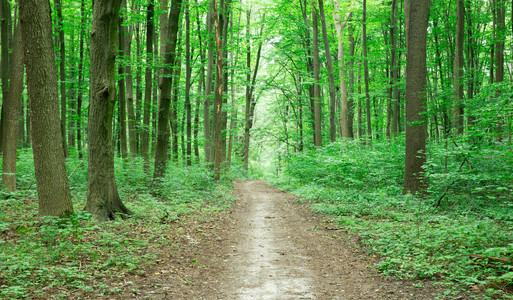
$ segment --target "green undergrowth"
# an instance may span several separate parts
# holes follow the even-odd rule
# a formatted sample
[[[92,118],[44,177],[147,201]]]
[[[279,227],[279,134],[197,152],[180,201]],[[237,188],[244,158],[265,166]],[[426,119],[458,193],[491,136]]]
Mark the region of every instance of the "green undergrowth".
[[[335,143],[320,149],[290,156],[284,173],[273,182],[277,187],[297,194],[302,200],[311,202],[312,209],[317,212],[330,215],[344,228],[358,234],[369,252],[381,258],[375,268],[385,274],[401,278],[434,281],[443,291],[439,296],[444,299],[459,297],[482,299],[495,298],[513,299],[510,292],[513,285],[513,203],[511,191],[513,180],[511,154],[504,151],[509,145],[489,145],[484,152],[475,151],[467,157],[473,166],[457,170],[462,156],[461,149],[445,149],[445,145],[430,145],[427,171],[431,187],[429,196],[421,198],[402,194],[404,155],[404,141],[390,142],[374,142],[371,147],[354,142]],[[497,263],[490,259],[478,259],[470,255],[509,259],[510,263]],[[435,162],[444,161],[447,156],[449,177],[445,171],[446,166]]]
[[[126,162],[116,159],[116,180],[120,195],[127,207],[133,211],[133,215],[124,219],[120,217],[113,221],[100,223],[92,220],[90,215],[84,211],[87,191],[87,165],[76,157],[69,159],[67,165],[75,214],[65,219],[37,217],[37,200],[31,152],[21,151],[18,160],[18,191],[14,193],[2,192],[0,200],[0,298],[55,298],[86,297],[90,294],[97,296],[114,294],[122,290],[114,283],[127,276],[142,275],[160,253],[166,249],[180,246],[172,244],[172,236],[178,234],[174,228],[182,220],[188,218],[208,219],[214,213],[229,207],[232,200],[230,182],[226,179],[220,184],[215,184],[210,173],[202,166],[186,167],[168,166],[166,177],[158,189],[158,197],[153,197],[148,188],[151,183],[151,175],[144,172],[144,162],[137,160]]]

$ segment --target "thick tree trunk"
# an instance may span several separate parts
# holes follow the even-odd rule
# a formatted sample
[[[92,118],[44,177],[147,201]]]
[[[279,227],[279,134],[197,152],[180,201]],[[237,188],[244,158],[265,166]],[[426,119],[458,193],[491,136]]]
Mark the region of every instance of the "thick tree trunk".
[[[323,0],[318,0],[319,6],[319,13],[321,21],[324,45],[326,60],[327,60],[326,64],[328,71],[329,83],[330,107],[329,111],[330,111],[329,123],[330,137],[331,142],[334,142],[336,139],[336,119],[335,115],[336,103],[336,92],[333,67],[333,63],[332,61],[326,25],[324,9]],[[341,77],[341,82],[343,81]]]
[[[88,125],[88,190],[86,209],[97,219],[102,221],[116,218],[114,213],[131,214],[130,210],[122,203],[117,191],[114,173],[114,153],[112,141],[112,125],[116,98],[115,77],[115,59],[118,19],[121,0],[95,0],[93,8],[93,15],[90,48],[90,99]]]
[[[167,149],[169,138],[169,115],[171,100],[171,94],[173,66],[175,65],[176,55],[176,48],[178,35],[179,19],[181,8],[181,0],[177,0],[172,2],[168,17],[169,29],[167,36],[163,37],[166,41],[166,46],[164,51],[161,51],[161,55],[163,55],[166,66],[164,69],[164,74],[159,87],[160,92],[159,97],[158,121],[157,142],[155,154],[155,163],[153,179],[153,183],[156,184],[164,177],[166,167]]]
[[[52,36],[52,25],[50,15],[50,4],[48,0],[25,0],[20,2],[20,20],[25,58],[30,109],[32,113],[31,122],[35,172],[39,204],[39,216],[62,216],[73,212],[64,158],[59,120],[58,85],[57,75],[55,67],[55,55]]]
[[[426,108],[426,78],[427,74],[426,63],[426,56],[427,30],[429,11],[429,0],[406,0],[405,2],[407,58],[406,75],[406,140],[404,193],[409,192],[414,194],[418,192],[423,191],[427,188],[427,181],[424,175],[423,165],[426,163],[426,140],[427,122],[425,114]]]
[[[17,143],[19,125],[20,111],[20,104],[22,100],[24,70],[22,40],[20,26],[18,25],[15,30],[13,48],[13,54],[9,71],[10,75],[10,84],[8,97],[3,103],[5,115],[2,119],[3,163],[2,168],[3,170],[2,179],[5,186],[10,192],[16,190],[16,165]]]
[[[456,134],[462,134],[463,132],[464,121],[463,110],[463,87],[464,83],[463,72],[463,64],[464,28],[464,0],[458,0],[457,3],[456,37],[456,42],[454,58],[453,79],[453,106],[452,113],[453,127]]]
[[[141,135],[141,154],[144,160],[148,163],[149,159],[149,141],[150,133],[149,135],[150,127],[150,113],[152,98],[152,92],[153,78],[152,74],[153,54],[154,26],[154,4],[152,0],[148,2],[147,12],[147,16],[146,41],[146,52],[147,58],[145,72],[145,88],[143,120],[143,125],[144,129]]]
[[[60,116],[61,132],[63,147],[64,154],[67,159],[68,153],[66,135],[66,119],[67,115],[66,110],[67,106],[66,99],[66,83],[65,64],[66,60],[65,51],[64,32],[63,25],[62,4],[61,0],[55,0],[55,7],[57,11],[57,27],[59,46],[59,52],[60,60],[59,64],[60,86],[60,109],[61,114]]]
[[[315,136],[314,145],[319,148],[322,144],[321,119],[321,105],[322,99],[321,99],[320,76],[320,64],[319,59],[318,36],[318,26],[317,11],[315,6],[315,2],[312,2],[312,20],[313,32],[312,30],[313,37],[312,41],[313,57],[314,91],[314,112]]]

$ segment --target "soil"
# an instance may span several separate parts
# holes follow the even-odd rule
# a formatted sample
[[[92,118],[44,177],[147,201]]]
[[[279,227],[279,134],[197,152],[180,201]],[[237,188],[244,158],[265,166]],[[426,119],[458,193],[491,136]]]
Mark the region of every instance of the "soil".
[[[306,204],[299,203],[297,197],[280,191],[268,185],[263,181],[240,181],[235,183],[235,192],[237,200],[229,211],[219,214],[208,220],[191,220],[179,223],[171,239],[175,246],[157,260],[155,265],[143,275],[122,282],[123,294],[112,298],[130,299],[434,299],[440,291],[428,282],[404,281],[384,276],[372,269],[376,259],[365,253],[357,237],[341,230],[323,216],[312,213]]]

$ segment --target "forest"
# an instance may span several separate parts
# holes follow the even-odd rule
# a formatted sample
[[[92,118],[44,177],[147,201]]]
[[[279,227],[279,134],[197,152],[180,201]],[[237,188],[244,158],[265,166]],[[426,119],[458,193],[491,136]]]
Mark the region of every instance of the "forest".
[[[0,148],[2,175],[0,195],[0,298],[58,299],[107,297],[118,298],[151,297],[152,291],[143,292],[141,281],[165,275],[157,269],[164,253],[175,253],[173,260],[186,257],[184,265],[167,274],[192,294],[170,287],[183,296],[175,298],[167,294],[162,299],[205,299],[196,294],[208,284],[196,283],[191,269],[209,269],[207,259],[186,247],[204,243],[206,248],[226,231],[231,212],[247,209],[246,198],[262,189],[258,179],[297,198],[290,203],[305,204],[321,221],[312,227],[339,233],[341,246],[349,235],[373,272],[413,288],[410,299],[513,299],[513,1],[495,0],[105,0],[0,0],[0,79],[1,99]],[[382,299],[377,289],[373,295],[345,296],[349,299]],[[416,297],[416,291],[432,291],[434,296]],[[269,213],[262,218],[270,222],[277,218]],[[232,298],[222,291],[218,299]],[[242,183],[254,184],[254,191]]]

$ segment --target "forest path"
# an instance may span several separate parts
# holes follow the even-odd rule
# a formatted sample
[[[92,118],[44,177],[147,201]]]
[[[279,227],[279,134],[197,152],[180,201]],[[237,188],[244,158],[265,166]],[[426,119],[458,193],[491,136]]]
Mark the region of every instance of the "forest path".
[[[335,229],[335,225],[309,210],[306,204],[297,203],[298,197],[280,191],[268,185],[263,181],[239,181],[235,183],[236,200],[229,212],[218,215],[215,220],[191,222],[187,225],[180,225],[177,230],[182,238],[176,243],[180,245],[168,256],[160,258],[156,267],[143,280],[135,280],[137,294],[124,293],[124,298],[153,299],[435,299],[437,292],[431,285],[425,283],[423,288],[412,287],[415,282],[386,278],[372,270],[373,259],[359,249],[359,242],[356,237]]]

